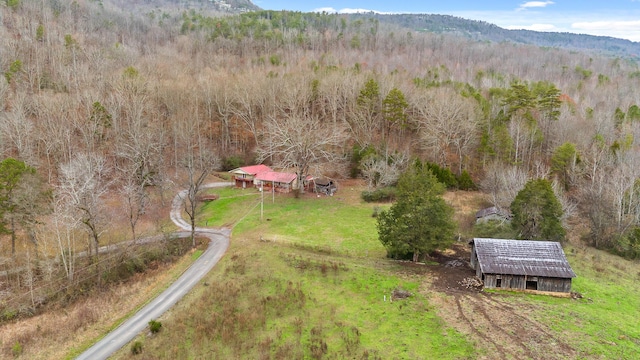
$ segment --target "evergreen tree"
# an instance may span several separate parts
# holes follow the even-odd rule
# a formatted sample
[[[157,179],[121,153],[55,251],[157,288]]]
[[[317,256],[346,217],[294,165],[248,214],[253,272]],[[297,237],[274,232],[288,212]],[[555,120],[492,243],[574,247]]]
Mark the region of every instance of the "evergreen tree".
[[[545,179],[533,179],[526,183],[524,187],[517,195],[511,205],[511,211],[513,215],[512,225],[522,239],[562,241],[565,236],[565,230],[562,225],[561,218],[563,212],[562,207],[555,195],[550,182]]]
[[[569,142],[567,142],[556,148],[551,158],[551,170],[559,179],[566,190],[569,190],[571,183],[573,173],[575,169],[576,165],[580,163],[580,157],[576,149],[575,145]]]
[[[36,223],[37,216],[46,212],[49,199],[48,193],[44,188],[42,181],[37,177],[35,169],[26,164],[22,161],[11,158],[7,158],[0,162],[0,234],[9,234],[11,238],[11,244],[12,254],[15,254],[16,234],[18,225],[30,235],[32,226]]]
[[[397,200],[390,209],[379,214],[377,226],[380,240],[387,250],[388,256],[394,258],[406,258],[411,254],[413,261],[417,261],[421,255],[427,254],[437,249],[447,248],[453,241],[453,237],[456,226],[452,218],[453,214],[453,208],[447,204],[442,197],[445,189],[428,168],[417,162],[401,175],[397,187]]]
[[[383,116],[386,122],[387,132],[388,134],[392,128],[397,127],[401,130],[405,128],[407,124],[407,112],[408,104],[402,91],[397,88],[392,88],[384,99],[382,105]]]

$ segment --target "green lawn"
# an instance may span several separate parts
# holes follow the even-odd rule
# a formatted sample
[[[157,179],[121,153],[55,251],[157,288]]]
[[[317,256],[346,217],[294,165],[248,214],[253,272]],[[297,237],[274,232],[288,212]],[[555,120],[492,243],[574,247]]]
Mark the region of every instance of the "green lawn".
[[[199,219],[201,225],[218,226],[235,224],[234,236],[242,236],[282,243],[293,243],[313,247],[321,247],[336,252],[352,256],[377,257],[382,258],[387,253],[377,238],[376,223],[372,216],[374,205],[358,201],[354,203],[352,193],[344,197],[337,196],[331,197],[323,196],[319,197],[307,196],[298,200],[291,195],[276,194],[275,201],[271,194],[265,194],[261,220],[261,194],[253,189],[224,189],[218,192],[220,199],[206,204]]]
[[[638,263],[625,260],[610,254],[592,249],[578,251],[569,249],[567,253],[567,257],[578,277],[574,279],[572,288],[583,295],[582,299],[569,301],[541,296],[530,297],[526,300],[541,304],[544,311],[539,318],[549,324],[551,328],[573,340],[573,344],[582,358],[628,359],[640,359],[640,277]]]
[[[141,337],[147,356],[163,358],[267,358],[276,359],[302,358],[413,359],[471,359],[488,354],[480,345],[443,322],[429,303],[429,290],[423,283],[425,274],[413,274],[405,268],[384,258],[385,251],[377,239],[373,205],[360,201],[356,189],[333,197],[307,197],[300,199],[281,195],[264,197],[264,211],[261,219],[261,195],[253,190],[218,189],[221,198],[206,205],[199,222],[211,226],[234,226],[231,247],[220,263],[205,279],[207,286],[198,287],[172,315],[163,320],[163,332],[154,338]],[[575,350],[577,359],[640,359],[640,328],[637,317],[640,312],[640,265],[590,248],[577,250],[567,247],[567,257],[578,275],[572,287],[585,297],[575,300],[517,293],[500,293],[501,298],[513,303],[515,311],[521,306],[534,310],[531,316],[548,326],[549,336],[559,338]],[[409,299],[389,301],[390,294],[397,287],[414,293]]]

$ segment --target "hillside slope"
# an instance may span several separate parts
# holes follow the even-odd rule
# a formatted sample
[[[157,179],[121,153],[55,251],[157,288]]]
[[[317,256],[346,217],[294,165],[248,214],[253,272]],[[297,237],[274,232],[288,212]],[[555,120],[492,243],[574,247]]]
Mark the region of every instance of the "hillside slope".
[[[360,14],[350,15],[354,18],[374,18],[380,21],[419,31],[453,34],[480,41],[509,42],[547,47],[560,48],[571,50],[587,50],[617,56],[638,58],[640,54],[640,43],[618,38],[569,33],[549,32],[542,32],[527,30],[508,30],[487,22],[466,19],[449,15],[427,14],[400,14],[394,15],[369,13],[371,14]]]

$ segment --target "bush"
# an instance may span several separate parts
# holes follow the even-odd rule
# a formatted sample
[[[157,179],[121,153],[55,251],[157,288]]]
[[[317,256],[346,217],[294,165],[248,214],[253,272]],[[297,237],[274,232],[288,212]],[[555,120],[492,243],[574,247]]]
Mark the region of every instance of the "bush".
[[[140,341],[136,341],[132,344],[131,349],[131,354],[135,355],[140,354],[142,353],[142,349],[143,347],[141,342]]]
[[[433,173],[439,182],[443,184],[449,189],[453,189],[458,188],[458,180],[451,170],[447,168],[443,168],[438,165],[434,163],[426,163],[427,168]]]
[[[355,144],[352,149],[350,169],[350,178],[357,178],[361,173],[360,167],[362,160],[366,158],[371,155],[375,155],[377,152],[372,145],[368,145],[363,148],[357,144]]]
[[[465,170],[464,170],[458,178],[458,188],[461,190],[465,190],[469,191],[473,190],[477,190],[477,186],[476,185],[473,181],[469,173]]]
[[[476,223],[473,228],[473,237],[486,238],[500,238],[509,239],[516,238],[517,234],[511,226],[510,222],[494,220],[489,220],[484,222]]]
[[[617,255],[624,257],[628,259],[636,259],[640,258],[640,227],[635,227],[623,235],[619,235],[616,239],[614,247],[611,252]]]
[[[23,347],[17,340],[16,342],[12,347],[12,353],[14,357],[17,357],[21,355],[23,351]]]
[[[155,334],[159,332],[162,326],[162,323],[158,321],[154,320],[152,320],[148,322],[149,326],[149,327],[152,334]]]
[[[396,191],[395,187],[386,187],[384,188],[377,189],[373,191],[366,191],[362,192],[361,197],[365,202],[380,202],[391,201],[395,200],[396,196]]]
[[[229,156],[222,159],[222,171],[229,171],[240,167],[245,164],[244,163],[244,159],[240,156],[232,155],[233,156]]]

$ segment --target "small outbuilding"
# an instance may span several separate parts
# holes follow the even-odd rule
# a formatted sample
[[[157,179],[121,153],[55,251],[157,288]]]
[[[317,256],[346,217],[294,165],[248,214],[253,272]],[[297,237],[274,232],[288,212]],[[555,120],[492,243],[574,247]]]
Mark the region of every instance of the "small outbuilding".
[[[571,289],[572,278],[577,277],[567,260],[560,243],[547,241],[517,240],[474,238],[472,242],[471,261],[471,267],[476,270],[476,276],[482,280],[485,288],[496,288],[518,290],[530,290],[535,291],[569,293]]]
[[[324,194],[331,196],[337,191],[337,186],[335,181],[331,179],[324,177],[318,177],[313,179],[314,186],[313,189],[314,192]]]
[[[507,209],[503,209],[496,206],[486,208],[482,209],[476,212],[476,223],[481,223],[493,220],[494,221],[506,222],[510,222],[512,218],[511,212]]]

